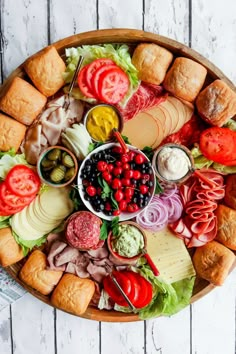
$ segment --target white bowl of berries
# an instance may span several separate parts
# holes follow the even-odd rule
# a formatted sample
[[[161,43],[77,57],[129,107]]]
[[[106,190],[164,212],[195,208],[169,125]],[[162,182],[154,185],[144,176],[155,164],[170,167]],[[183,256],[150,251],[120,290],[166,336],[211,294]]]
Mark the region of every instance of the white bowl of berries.
[[[129,152],[124,154],[120,145],[116,143],[108,143],[100,146],[92,151],[81,164],[78,174],[78,182],[80,197],[87,208],[92,212],[101,218],[107,220],[111,220],[117,215],[120,221],[128,220],[137,216],[150,202],[155,191],[155,174],[151,163],[145,154],[134,146],[128,145]]]

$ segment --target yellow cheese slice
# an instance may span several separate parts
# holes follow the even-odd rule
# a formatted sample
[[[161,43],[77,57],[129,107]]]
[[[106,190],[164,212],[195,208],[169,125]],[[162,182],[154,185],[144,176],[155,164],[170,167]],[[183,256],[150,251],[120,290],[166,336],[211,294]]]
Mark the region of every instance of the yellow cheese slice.
[[[191,258],[187,250],[183,241],[175,236],[166,226],[163,230],[157,232],[145,231],[147,238],[147,251],[160,273],[161,278],[167,282],[171,283],[196,275]]]

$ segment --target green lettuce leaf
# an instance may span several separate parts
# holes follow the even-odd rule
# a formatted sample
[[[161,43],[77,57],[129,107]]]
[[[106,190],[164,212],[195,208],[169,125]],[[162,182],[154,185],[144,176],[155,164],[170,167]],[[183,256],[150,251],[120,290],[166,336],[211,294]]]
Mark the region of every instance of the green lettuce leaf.
[[[0,152],[0,177],[1,179],[5,179],[6,176],[10,169],[14,166],[18,164],[23,164],[31,167],[27,162],[24,154],[15,154],[14,150],[12,149],[5,153]]]
[[[226,166],[212,161],[207,159],[205,156],[203,156],[198,146],[195,146],[191,151],[191,153],[194,159],[194,164],[196,169],[207,168],[211,167],[212,168],[217,171],[223,173],[231,174],[236,173],[236,166]]]
[[[152,272],[148,266],[144,266],[140,269],[140,273],[146,278],[153,284],[154,294],[151,303],[144,308],[139,311],[139,317],[142,319],[147,319],[159,316],[160,315],[165,315],[169,316],[176,313],[188,305],[190,302],[191,297],[195,280],[195,277],[189,278],[170,284],[163,282],[160,277],[155,277]]]
[[[24,240],[20,237],[12,230],[13,237],[14,237],[16,242],[21,246],[24,256],[26,256],[30,250],[31,250],[35,247],[39,247],[44,243],[46,242],[47,236],[48,235],[45,235],[42,237],[36,240]]]
[[[130,87],[128,92],[123,101],[122,100],[122,105],[125,105],[128,100],[137,89],[139,85],[138,72],[134,65],[132,64],[128,46],[124,44],[120,45],[105,44],[103,45],[85,45],[81,47],[75,48],[67,48],[65,52],[67,59],[67,66],[66,70],[64,74],[64,79],[66,83],[70,83],[71,81],[80,55],[84,57],[83,66],[90,63],[96,59],[103,58],[108,58],[112,60],[120,67],[125,71],[129,78],[130,83]],[[75,97],[86,101],[93,104],[95,100],[90,98],[84,97],[78,88],[74,88],[72,92]],[[64,89],[68,91],[68,88]]]
[[[236,131],[236,121],[233,119],[229,119],[229,120],[224,126],[234,131]]]
[[[10,220],[11,216],[0,216],[0,229],[8,227],[10,223]]]

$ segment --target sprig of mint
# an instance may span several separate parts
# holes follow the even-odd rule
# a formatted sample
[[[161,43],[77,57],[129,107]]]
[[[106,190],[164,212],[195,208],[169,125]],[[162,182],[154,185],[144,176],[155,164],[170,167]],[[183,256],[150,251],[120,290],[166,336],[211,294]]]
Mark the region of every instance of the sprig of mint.
[[[71,186],[73,187],[69,193],[69,196],[72,201],[74,206],[74,210],[77,211],[79,210],[82,205],[83,207],[83,203],[80,197],[79,191],[78,188],[80,188],[76,185]]]
[[[114,236],[118,236],[119,234],[119,218],[118,216],[114,218],[111,222],[111,229]]]
[[[88,147],[88,153],[92,152],[93,150],[100,146],[104,144],[103,142],[98,142],[96,143],[90,143]]]
[[[103,221],[100,231],[100,239],[102,240],[106,240],[108,235],[109,224],[111,224],[108,221],[104,220]]]
[[[118,204],[114,197],[113,192],[113,191],[105,180],[100,176],[98,176],[98,182],[100,186],[102,189],[101,198],[103,199],[107,199],[107,198],[111,199],[112,205],[115,209],[118,209]]]
[[[145,154],[150,161],[152,161],[152,160],[154,153],[153,149],[151,147],[147,146],[145,146],[141,151]]]

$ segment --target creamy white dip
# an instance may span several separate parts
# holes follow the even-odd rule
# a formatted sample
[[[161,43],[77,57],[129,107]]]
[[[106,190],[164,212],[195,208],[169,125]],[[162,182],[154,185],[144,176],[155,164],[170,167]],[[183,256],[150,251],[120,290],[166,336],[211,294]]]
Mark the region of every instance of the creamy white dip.
[[[182,149],[175,147],[164,147],[159,153],[157,159],[157,168],[161,176],[168,180],[178,180],[185,176],[189,171],[191,167],[191,162],[188,156]]]

